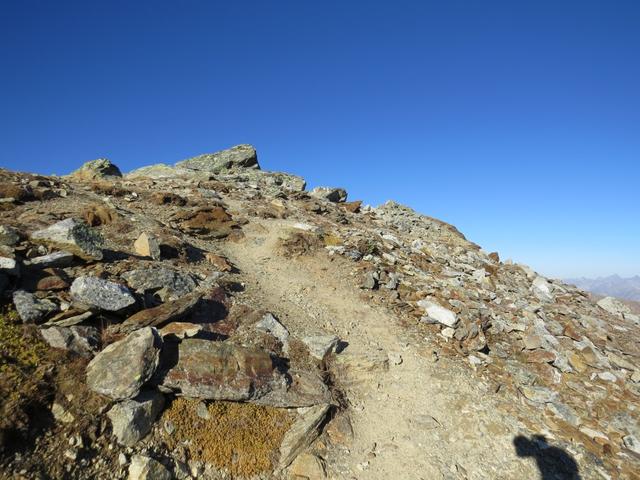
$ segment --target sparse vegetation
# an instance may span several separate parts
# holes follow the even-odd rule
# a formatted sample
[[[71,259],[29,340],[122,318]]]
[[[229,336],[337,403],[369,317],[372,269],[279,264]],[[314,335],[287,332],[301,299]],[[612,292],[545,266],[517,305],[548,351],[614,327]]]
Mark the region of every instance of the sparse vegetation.
[[[227,471],[234,477],[249,477],[270,471],[277,460],[280,444],[284,435],[294,420],[287,410],[244,403],[224,402],[214,402],[207,405],[209,419],[204,419],[197,415],[198,400],[179,398],[174,400],[163,416],[163,421],[171,421],[176,430],[171,435],[167,435],[169,448],[174,448],[179,445],[186,444],[191,458],[207,462]]]

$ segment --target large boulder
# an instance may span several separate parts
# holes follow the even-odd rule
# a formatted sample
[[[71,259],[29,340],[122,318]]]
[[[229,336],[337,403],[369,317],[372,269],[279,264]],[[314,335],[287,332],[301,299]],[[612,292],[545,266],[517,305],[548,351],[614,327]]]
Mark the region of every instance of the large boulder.
[[[104,158],[102,158],[87,162],[69,175],[72,178],[78,180],[84,180],[113,179],[122,177],[122,174],[118,167],[109,160]]]
[[[233,147],[229,149],[209,154],[205,154],[175,163],[177,167],[214,173],[221,173],[227,171],[236,170],[242,168],[248,168],[259,169],[256,150],[252,145],[242,144]]]
[[[94,391],[116,400],[122,400],[132,398],[138,395],[140,389],[153,375],[159,363],[159,355],[162,344],[162,338],[154,327],[146,327],[132,333],[123,339],[109,345],[92,359],[87,367],[86,376],[88,386]]]
[[[119,443],[126,446],[132,446],[147,435],[151,429],[156,418],[162,410],[164,406],[164,397],[160,392],[154,391],[143,391],[136,397],[132,399],[122,401],[111,408],[107,414],[112,424],[112,430]]]
[[[83,223],[73,218],[68,218],[43,229],[32,233],[30,237],[32,241],[44,243],[59,247],[75,254],[82,258],[87,259],[101,260],[103,257],[102,249],[104,241],[100,234]]]
[[[75,279],[71,286],[70,292],[74,301],[87,306],[109,311],[120,311],[134,304],[135,299],[129,290],[125,286],[96,277],[82,276]]]
[[[275,370],[271,357],[267,352],[253,348],[240,347],[232,344],[199,339],[185,339],[177,347],[177,363],[167,371],[162,381],[163,386],[176,390],[189,397],[217,400],[244,401],[257,399],[285,383],[284,377]]]

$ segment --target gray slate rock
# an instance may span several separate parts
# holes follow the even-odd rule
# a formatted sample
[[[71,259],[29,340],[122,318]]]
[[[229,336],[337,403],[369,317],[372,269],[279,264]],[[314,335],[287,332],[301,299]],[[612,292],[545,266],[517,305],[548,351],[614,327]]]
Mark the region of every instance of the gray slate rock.
[[[326,200],[335,203],[341,203],[347,200],[347,191],[341,188],[325,187],[316,187],[309,192],[309,195],[315,198]]]
[[[74,253],[82,258],[87,259],[101,260],[103,256],[102,248],[104,243],[103,239],[99,233],[83,223],[71,218],[56,223],[46,228],[32,233],[30,238],[34,241],[40,241],[61,247]]]
[[[280,449],[280,455],[279,468],[286,468],[296,457],[300,453],[312,443],[319,434],[319,427],[323,421],[330,407],[328,404],[324,404],[298,410],[300,416],[287,432],[284,437]]]
[[[128,446],[132,446],[147,435],[150,431],[154,422],[164,406],[164,397],[160,392],[154,391],[143,391],[136,397],[132,399],[123,401],[113,406],[106,415],[111,419],[113,433],[121,445]]]
[[[13,293],[13,302],[20,317],[24,323],[34,323],[40,320],[49,314],[55,312],[58,308],[56,304],[47,299],[40,299],[33,294],[22,290],[18,290]]]
[[[159,355],[162,344],[162,338],[154,327],[145,327],[130,334],[123,339],[109,345],[94,357],[87,367],[86,376],[88,386],[94,391],[116,400],[122,400],[135,397],[139,393],[140,389],[153,375],[159,363]]]
[[[318,360],[322,360],[331,352],[335,350],[339,343],[339,337],[329,334],[324,335],[311,335],[302,338],[302,342],[306,345],[311,355]]]
[[[139,292],[147,292],[166,288],[169,294],[168,298],[177,299],[193,291],[197,285],[193,278],[188,274],[183,273],[164,267],[150,267],[137,269],[125,273],[121,276],[127,283],[129,287]]]
[[[15,246],[18,242],[20,238],[18,231],[14,228],[9,226],[0,225],[0,245],[9,246]]]
[[[286,327],[275,318],[271,313],[266,313],[259,322],[256,323],[255,328],[260,331],[266,332],[272,335],[280,341],[283,345],[287,344],[289,336],[289,332]]]
[[[42,328],[40,332],[45,341],[53,348],[72,351],[86,357],[90,357],[99,345],[100,339],[100,335],[97,328],[89,326],[76,326],[66,327],[52,326],[48,328]]]
[[[252,145],[242,144],[233,147],[229,149],[209,154],[202,155],[175,163],[177,167],[216,173],[243,168],[259,169],[256,150]]]
[[[73,264],[74,258],[73,253],[65,251],[60,251],[33,258],[25,262],[25,266],[42,269],[54,267],[61,268],[69,267]]]
[[[147,456],[141,455],[134,455],[131,460],[131,463],[129,467],[129,473],[128,480],[171,480],[173,477],[169,470],[156,460]]]
[[[127,288],[119,284],[96,277],[83,276],[75,279],[71,286],[70,292],[73,300],[87,306],[109,311],[119,311],[134,304],[136,300]]]

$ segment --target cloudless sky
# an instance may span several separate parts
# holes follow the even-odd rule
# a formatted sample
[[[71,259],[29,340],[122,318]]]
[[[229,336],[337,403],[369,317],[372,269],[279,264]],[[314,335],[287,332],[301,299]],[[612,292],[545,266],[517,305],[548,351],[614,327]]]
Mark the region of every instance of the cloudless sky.
[[[636,0],[434,1],[194,1],[0,0],[0,167],[64,175],[92,158],[108,157],[124,171],[154,163],[168,163],[242,143],[255,144],[263,169],[285,171],[306,177],[309,185],[344,186],[351,197],[376,205],[391,198],[458,227],[470,240],[549,275],[562,277],[640,274],[640,2]]]

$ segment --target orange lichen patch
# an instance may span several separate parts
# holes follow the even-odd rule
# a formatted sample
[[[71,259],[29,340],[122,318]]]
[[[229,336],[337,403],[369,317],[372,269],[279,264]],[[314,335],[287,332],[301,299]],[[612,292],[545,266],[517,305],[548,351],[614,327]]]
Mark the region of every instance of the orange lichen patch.
[[[282,438],[293,422],[293,418],[287,410],[244,403],[226,402],[213,402],[206,406],[207,414],[203,415],[202,405],[199,412],[198,405],[202,402],[178,397],[164,413],[162,418],[163,422],[171,422],[175,430],[167,438],[168,448],[175,448],[179,445],[186,445],[191,458],[209,463],[220,469],[225,470],[234,477],[246,478],[272,470],[276,463]]]

